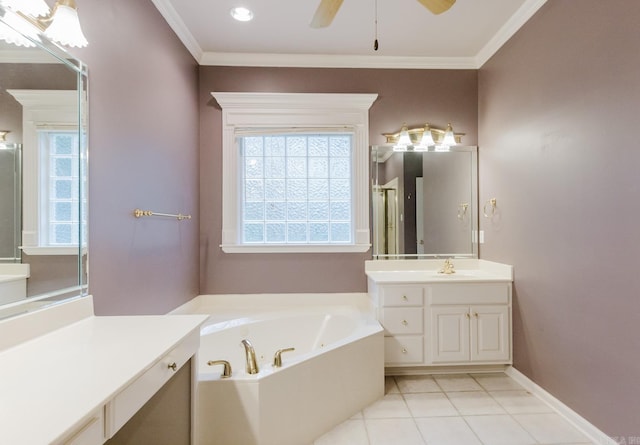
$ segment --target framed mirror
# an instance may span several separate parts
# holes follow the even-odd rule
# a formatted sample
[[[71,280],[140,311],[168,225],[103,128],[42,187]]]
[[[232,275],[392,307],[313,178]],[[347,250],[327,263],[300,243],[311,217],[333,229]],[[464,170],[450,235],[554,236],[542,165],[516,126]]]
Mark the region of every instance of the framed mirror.
[[[15,15],[0,6],[0,211],[0,318],[5,318],[87,293],[87,88],[87,67],[41,34],[32,39],[19,32]]]
[[[477,234],[478,226],[477,163],[477,146],[453,146],[447,151],[394,151],[392,144],[371,147],[372,165],[373,250],[373,259],[446,258],[478,258]]]

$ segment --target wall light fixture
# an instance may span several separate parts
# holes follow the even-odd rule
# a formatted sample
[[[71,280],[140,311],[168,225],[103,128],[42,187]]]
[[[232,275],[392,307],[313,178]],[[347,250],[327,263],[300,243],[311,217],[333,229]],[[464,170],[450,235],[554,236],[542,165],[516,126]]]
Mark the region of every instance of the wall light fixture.
[[[450,123],[447,126],[445,130],[434,127],[427,123],[422,127],[409,128],[405,123],[399,132],[393,133],[383,133],[386,139],[386,143],[392,143],[394,151],[449,151],[450,147],[461,143],[461,138],[466,133],[455,133]]]
[[[51,40],[64,46],[77,47],[87,47],[88,42],[81,28],[75,0],[57,0],[52,10],[43,0],[0,0],[0,4],[4,7],[3,21],[10,26],[1,26],[0,31],[0,39],[19,46],[35,46],[26,39],[16,37],[15,32],[11,32],[11,28],[39,42],[38,33],[42,32]],[[28,23],[21,22],[18,17],[25,19]]]

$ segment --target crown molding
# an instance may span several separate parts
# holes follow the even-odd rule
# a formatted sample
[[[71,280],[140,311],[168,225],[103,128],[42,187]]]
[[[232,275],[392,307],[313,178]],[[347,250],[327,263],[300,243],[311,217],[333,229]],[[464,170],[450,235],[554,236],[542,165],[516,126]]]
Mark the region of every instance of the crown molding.
[[[199,61],[202,57],[203,51],[197,41],[174,8],[169,0],[151,0],[152,2],[175,33],[183,44],[196,60]]]
[[[480,68],[509,40],[548,0],[527,0],[516,12],[498,31],[492,38],[478,53],[475,58],[476,68]]]
[[[205,52],[199,62],[202,66],[240,66],[263,67],[297,67],[320,68],[371,68],[394,69],[476,69],[475,59],[470,57],[414,57],[343,55],[278,54],[246,53],[231,53]]]
[[[173,7],[170,0],[151,0],[181,41],[201,66],[288,67],[315,68],[367,68],[390,69],[480,69],[548,0],[527,0],[475,56],[465,57],[430,57],[406,56],[348,55],[249,53],[204,52],[196,40]]]

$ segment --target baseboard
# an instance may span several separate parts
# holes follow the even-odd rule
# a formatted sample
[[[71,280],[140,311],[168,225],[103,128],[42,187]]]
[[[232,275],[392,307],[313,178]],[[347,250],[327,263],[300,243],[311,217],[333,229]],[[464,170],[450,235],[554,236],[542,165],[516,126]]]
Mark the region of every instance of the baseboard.
[[[617,445],[619,444],[581,416],[516,369],[512,367],[508,367],[505,371],[505,373],[524,388],[540,399],[552,408],[566,420],[586,436],[597,445]]]
[[[504,373],[509,366],[505,365],[453,365],[449,366],[420,366],[410,367],[404,366],[400,367],[386,366],[385,369],[385,375],[390,376],[404,376],[427,375],[435,375],[475,373]]]

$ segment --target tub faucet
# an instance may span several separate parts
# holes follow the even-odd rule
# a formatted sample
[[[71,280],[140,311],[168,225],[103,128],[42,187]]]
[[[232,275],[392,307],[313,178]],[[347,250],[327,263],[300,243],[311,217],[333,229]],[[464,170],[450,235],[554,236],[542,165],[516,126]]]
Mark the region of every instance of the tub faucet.
[[[249,374],[257,374],[259,371],[258,365],[256,360],[255,351],[251,343],[247,339],[243,339],[241,342],[245,349],[246,359],[246,372]]]
[[[281,358],[282,353],[286,352],[290,352],[295,350],[295,348],[291,347],[290,348],[280,349],[276,351],[274,356],[273,367],[281,367],[282,365],[282,356]]]
[[[229,362],[225,360],[216,360],[212,361],[208,361],[208,366],[223,365],[223,372],[221,376],[221,378],[227,378],[231,377],[232,371],[232,370],[231,366]]]
[[[453,264],[451,260],[452,259],[447,258],[442,269],[437,272],[440,273],[447,274],[451,274],[455,273],[454,265]]]

